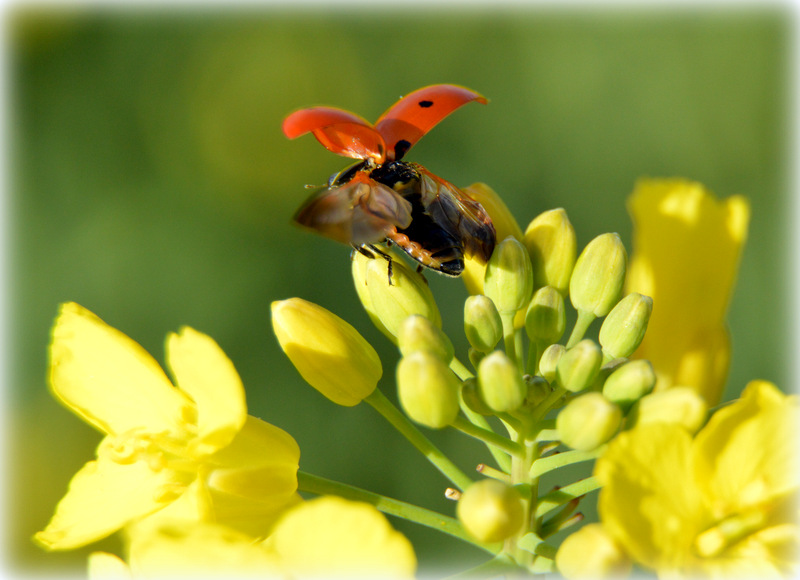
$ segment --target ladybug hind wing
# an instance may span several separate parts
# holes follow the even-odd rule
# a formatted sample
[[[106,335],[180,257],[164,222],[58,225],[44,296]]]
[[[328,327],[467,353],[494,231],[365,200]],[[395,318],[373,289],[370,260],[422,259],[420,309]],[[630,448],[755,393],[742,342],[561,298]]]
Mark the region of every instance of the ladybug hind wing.
[[[428,178],[421,181],[428,183],[423,188],[422,199],[427,211],[434,221],[445,228],[462,242],[465,254],[485,262],[489,260],[496,244],[496,232],[490,217],[481,205],[452,184],[422,168],[421,173]]]
[[[405,227],[411,222],[411,206],[408,202],[391,189],[364,177],[357,177],[342,186],[327,187],[315,192],[298,211],[294,217],[294,221],[336,241],[357,245],[379,243],[398,227]]]

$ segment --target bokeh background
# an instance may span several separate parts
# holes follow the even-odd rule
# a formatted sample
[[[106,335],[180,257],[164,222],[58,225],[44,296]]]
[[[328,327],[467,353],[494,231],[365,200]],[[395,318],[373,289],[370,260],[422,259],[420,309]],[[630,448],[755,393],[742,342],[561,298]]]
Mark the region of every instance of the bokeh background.
[[[348,248],[293,227],[289,219],[307,195],[304,184],[320,184],[346,164],[309,137],[289,143],[280,132],[281,120],[291,110],[316,104],[335,105],[374,119],[401,95],[424,85],[447,82],[469,86],[490,98],[489,106],[469,105],[444,121],[407,156],[460,186],[483,180],[497,190],[524,226],[543,209],[566,207],[582,246],[599,233],[617,230],[629,246],[631,226],[624,203],[639,176],[685,177],[701,181],[720,196],[744,193],[752,202],[751,229],[730,314],[734,353],[726,400],[756,376],[790,389],[789,298],[790,45],[794,18],[789,8],[608,8],[561,10],[523,5],[408,7],[393,11],[322,4],[316,6],[177,10],[15,8],[9,11],[8,218],[8,348],[6,510],[9,567],[24,572],[82,571],[87,551],[45,555],[29,539],[45,525],[73,473],[92,457],[100,436],[53,400],[46,388],[46,346],[59,302],[75,300],[141,343],[162,362],[164,335],[187,324],[213,336],[234,362],[246,385],[250,412],[289,431],[302,446],[301,469],[451,513],[455,507],[441,497],[446,481],[368,407],[338,408],[304,383],[279,349],[268,320],[271,300],[297,296],[319,303],[353,323],[376,346],[385,364],[384,391],[393,397],[394,348],[370,324],[352,290]],[[416,542],[423,571],[481,562],[481,553],[432,531],[394,522]],[[460,282],[428,274],[434,293],[440,296],[445,328],[463,354],[467,348],[460,325],[464,289]],[[430,435],[467,470],[486,457],[479,448],[451,432]],[[113,538],[99,547],[115,550]]]

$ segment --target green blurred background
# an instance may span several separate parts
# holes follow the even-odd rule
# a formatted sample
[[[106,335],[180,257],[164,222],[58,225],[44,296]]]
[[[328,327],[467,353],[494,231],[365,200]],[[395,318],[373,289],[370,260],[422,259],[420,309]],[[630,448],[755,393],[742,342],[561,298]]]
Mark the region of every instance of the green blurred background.
[[[483,180],[500,192],[523,226],[545,208],[566,207],[582,245],[605,231],[619,231],[630,248],[630,226],[624,203],[637,178],[682,176],[700,181],[722,197],[741,192],[750,198],[753,211],[751,231],[730,316],[734,353],[727,398],[735,397],[750,378],[765,378],[789,389],[789,135],[791,14],[789,8],[633,11],[629,8],[560,11],[535,7],[459,6],[391,11],[320,5],[295,9],[91,10],[13,10],[10,14],[10,193],[8,201],[10,387],[8,391],[7,547],[12,568],[34,572],[84,568],[86,551],[47,555],[32,544],[29,536],[46,524],[73,473],[92,456],[100,436],[50,398],[45,382],[48,333],[59,302],[75,300],[139,342],[162,362],[165,333],[187,324],[213,336],[236,364],[246,386],[250,412],[288,430],[302,446],[301,469],[451,513],[454,506],[441,497],[446,482],[368,407],[338,408],[303,382],[279,349],[269,324],[270,301],[297,296],[319,303],[353,323],[378,349],[385,366],[384,391],[393,396],[394,347],[370,325],[352,290],[347,248],[294,227],[289,219],[307,194],[304,184],[320,184],[348,162],[326,151],[310,136],[291,143],[280,132],[281,119],[296,107],[332,104],[374,119],[399,96],[427,84],[449,82],[469,86],[490,98],[489,106],[470,105],[454,114],[421,141],[407,157],[460,186]],[[481,553],[433,532],[394,522],[415,541],[424,571],[455,561],[461,566],[482,561]],[[458,297],[440,303],[446,329],[462,354],[467,347],[459,323],[465,290],[460,282],[428,274],[434,294]],[[436,432],[430,436],[466,469],[486,458],[479,447],[450,432]],[[114,539],[100,545],[115,550]]]

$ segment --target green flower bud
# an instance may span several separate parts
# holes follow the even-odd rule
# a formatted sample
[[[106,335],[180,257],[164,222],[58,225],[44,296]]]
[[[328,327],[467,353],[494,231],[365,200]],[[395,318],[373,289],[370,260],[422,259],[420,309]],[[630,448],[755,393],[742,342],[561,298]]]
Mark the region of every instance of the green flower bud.
[[[558,290],[562,295],[566,295],[576,258],[577,243],[574,229],[563,207],[541,213],[529,225],[524,234],[524,243],[529,252],[533,267],[534,278],[537,286],[549,285]]]
[[[510,412],[519,408],[522,404],[527,393],[527,388],[516,366],[506,354],[501,351],[495,351],[484,358],[480,363],[478,369],[478,388],[482,399],[491,409],[497,412]]]
[[[348,323],[320,306],[298,298],[273,302],[271,306],[273,328],[282,349],[305,380],[312,386],[333,402],[345,406],[353,406],[372,393],[382,375],[382,367],[378,355],[369,343]]]
[[[553,383],[556,376],[556,372],[559,361],[566,352],[566,348],[560,344],[552,344],[545,349],[540,358],[539,363],[539,371],[541,376],[551,384]]]
[[[589,339],[584,339],[570,349],[565,352],[558,362],[556,370],[556,377],[559,385],[572,392],[578,392],[586,389],[591,386],[598,374],[602,363],[602,351],[596,343]]]
[[[416,351],[422,350],[432,353],[448,364],[454,357],[454,348],[452,343],[445,333],[426,318],[417,314],[408,317],[401,323],[397,339],[401,355],[406,356]]]
[[[609,313],[620,297],[625,279],[627,258],[627,253],[617,233],[607,233],[597,237],[588,244],[578,258],[571,277],[569,287],[572,304],[578,310],[593,314],[596,317],[602,317]]]
[[[533,276],[530,258],[526,249],[518,240],[510,236],[496,246],[486,269],[484,284],[484,294],[493,301],[499,313],[504,314],[512,314],[528,305],[533,291]]]
[[[458,395],[460,382],[442,359],[426,351],[417,351],[400,359],[397,368],[397,378],[398,394],[401,405],[411,419],[432,429],[440,429],[453,423],[459,411],[459,402]]]
[[[563,443],[574,449],[584,451],[591,451],[610,440],[616,433],[620,426],[622,417],[621,409],[598,392],[590,392],[577,397],[569,402],[559,413],[556,420],[556,428]]]
[[[465,381],[462,386],[461,395],[464,402],[471,410],[485,416],[494,414],[494,413],[481,398],[478,389],[477,379],[471,378]]]
[[[535,292],[526,313],[525,326],[528,337],[533,342],[548,344],[556,343],[563,335],[566,324],[566,316],[563,296],[553,286],[544,286]]]
[[[559,572],[568,580],[584,580],[588,578],[597,580],[626,578],[630,573],[632,568],[631,558],[605,529],[602,524],[592,522],[569,536],[563,541],[556,555],[556,565]]]
[[[653,302],[651,298],[637,293],[631,293],[626,296],[615,306],[604,320],[599,333],[599,341],[604,352],[612,358],[618,358],[629,357],[638,347],[644,337],[652,310]]]
[[[479,365],[481,360],[486,357],[486,353],[479,351],[472,347],[468,348],[468,356],[473,368],[477,369]]]
[[[602,392],[606,398],[620,406],[626,412],[634,403],[652,391],[656,382],[656,376],[650,361],[639,359],[622,364],[611,373],[604,383]]]
[[[687,387],[672,387],[667,389],[651,393],[641,398],[633,407],[629,416],[632,427],[641,424],[664,422],[681,424],[692,434],[696,433],[704,424],[708,413],[708,406],[704,399],[691,388]]]
[[[552,391],[552,389],[547,381],[543,377],[539,376],[525,375],[523,378],[527,388],[527,392],[523,406],[528,409],[532,410],[548,396]]]
[[[392,276],[390,285],[388,273],[388,261],[379,256],[371,258],[356,252],[353,259],[352,272],[357,293],[364,307],[378,329],[382,331],[391,341],[396,343],[400,325],[410,315],[419,314],[431,321],[436,327],[441,327],[441,316],[432,294],[423,276],[410,269],[403,259],[392,259]]]
[[[498,311],[491,299],[484,295],[474,295],[467,298],[464,308],[464,315],[465,333],[471,346],[477,350],[486,353],[491,352],[503,336],[502,322]]]
[[[457,506],[457,517],[469,534],[481,542],[493,543],[502,541],[520,531],[523,523],[523,507],[520,495],[513,487],[494,479],[484,479],[474,483],[465,490],[460,499]]]

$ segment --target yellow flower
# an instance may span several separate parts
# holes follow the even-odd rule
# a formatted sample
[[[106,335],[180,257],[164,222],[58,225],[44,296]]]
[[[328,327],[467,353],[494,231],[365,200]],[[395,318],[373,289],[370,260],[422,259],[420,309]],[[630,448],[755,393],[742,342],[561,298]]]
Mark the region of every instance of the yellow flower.
[[[734,196],[719,202],[700,183],[676,180],[641,180],[629,200],[629,210],[634,221],[633,252],[627,282],[627,292],[634,291],[653,298],[654,307],[645,338],[636,355],[651,361],[658,375],[657,391],[678,384],[692,387],[712,405],[719,402],[727,376],[730,354],[730,342],[725,319],[737,273],[740,256],[747,234],[750,206],[743,196]]]
[[[246,525],[268,525],[287,505],[295,502],[299,450],[293,438],[279,428],[247,415],[242,384],[231,362],[211,338],[187,327],[167,338],[167,361],[178,386],[174,386],[156,362],[141,346],[76,303],[63,304],[53,329],[50,351],[50,386],[54,395],[73,412],[106,435],[97,449],[97,459],[86,464],[73,478],[49,525],[34,538],[47,549],[70,549],[88,544],[116,531],[131,522],[168,507],[197,516]]]
[[[293,298],[274,302],[271,307],[273,328],[282,349],[306,381],[334,403],[345,406],[354,406],[374,391],[382,374],[381,362],[375,350],[350,324],[322,307],[299,298]]]
[[[289,571],[294,578],[413,578],[416,567],[416,558],[411,543],[400,533],[393,529],[386,518],[374,506],[331,496],[326,496],[303,503],[286,512],[276,526],[274,533],[264,542],[277,556],[285,570]]]
[[[412,578],[416,568],[416,559],[410,542],[390,526],[386,518],[372,505],[326,496],[298,504],[284,513],[268,539],[260,541],[222,525],[182,521],[160,521],[154,526],[151,519],[133,527],[128,537],[128,563],[111,554],[99,552],[91,554],[89,561],[89,580],[116,580],[140,578],[293,578]]]
[[[800,452],[797,441],[800,407],[797,396],[785,396],[771,383],[755,380],[747,386],[739,400],[717,412],[694,438],[678,423],[651,423],[638,426],[617,436],[597,463],[596,474],[604,486],[599,498],[599,510],[604,528],[628,551],[635,562],[657,571],[660,577],[769,578],[800,572],[797,550],[800,546],[800,527],[797,523],[797,501],[800,488]]]

